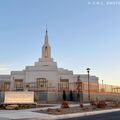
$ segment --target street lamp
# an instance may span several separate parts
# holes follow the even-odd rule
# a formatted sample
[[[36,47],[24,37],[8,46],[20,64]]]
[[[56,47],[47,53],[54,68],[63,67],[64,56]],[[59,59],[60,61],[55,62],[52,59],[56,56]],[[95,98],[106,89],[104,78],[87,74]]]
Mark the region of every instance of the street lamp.
[[[103,84],[103,79],[102,81],[102,86]]]
[[[104,92],[104,88],[103,81],[102,79],[102,92]]]
[[[80,101],[80,75],[78,75],[77,80],[77,88],[78,92],[77,96],[79,103]]]
[[[89,77],[90,69],[90,68],[85,69],[87,70],[88,76],[88,98],[90,104],[90,90],[89,79],[90,75]]]
[[[78,101],[79,101],[81,109],[83,106],[83,104],[81,100],[82,98],[82,83],[80,79],[80,75],[78,75],[77,82],[78,87],[77,85],[78,92],[77,97],[78,97]]]

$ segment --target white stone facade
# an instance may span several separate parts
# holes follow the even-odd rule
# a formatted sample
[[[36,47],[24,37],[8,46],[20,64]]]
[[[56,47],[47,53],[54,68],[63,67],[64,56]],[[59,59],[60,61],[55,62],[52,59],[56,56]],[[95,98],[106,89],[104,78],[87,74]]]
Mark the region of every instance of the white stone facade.
[[[67,82],[69,83],[73,83],[77,82],[78,78],[78,75],[74,74],[73,75],[73,71],[57,67],[57,63],[55,62],[54,61],[52,57],[51,59],[51,48],[49,44],[48,39],[47,30],[45,36],[45,41],[43,46],[42,49],[42,57],[32,66],[26,66],[24,70],[22,71],[12,71],[10,75],[8,75],[4,76],[0,75],[0,81],[6,81],[6,80],[10,82],[10,90],[23,90],[30,89],[34,91],[41,91],[54,92],[58,91],[59,87],[59,83],[63,80],[63,84],[64,84],[61,88],[64,86],[67,88]],[[88,77],[87,74],[80,74],[80,78],[81,82],[86,82],[88,81]],[[98,77],[94,76],[90,76],[90,82],[96,84],[97,86],[98,82]],[[71,85],[69,85],[68,89],[70,90],[74,90],[74,87]],[[22,89],[16,89],[16,87],[20,88]],[[49,95],[48,98],[50,97]],[[65,81],[65,85],[64,83]]]

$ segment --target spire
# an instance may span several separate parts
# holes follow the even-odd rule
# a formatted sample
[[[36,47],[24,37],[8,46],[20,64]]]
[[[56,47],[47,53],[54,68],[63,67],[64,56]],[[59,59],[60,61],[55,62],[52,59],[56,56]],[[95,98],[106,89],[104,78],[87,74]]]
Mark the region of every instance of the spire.
[[[48,44],[48,33],[47,29],[47,25],[46,23],[46,28],[45,39],[45,44]]]
[[[45,38],[45,44],[48,44],[48,31],[46,29]]]
[[[45,39],[44,44],[42,48],[42,58],[51,58],[51,48],[48,42],[48,37],[47,24],[46,26]]]

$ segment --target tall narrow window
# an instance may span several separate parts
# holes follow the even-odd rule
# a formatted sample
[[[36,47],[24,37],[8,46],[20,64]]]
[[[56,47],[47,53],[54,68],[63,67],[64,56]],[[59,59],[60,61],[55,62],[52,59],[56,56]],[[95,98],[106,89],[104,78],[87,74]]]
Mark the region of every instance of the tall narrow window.
[[[49,48],[45,47],[45,58],[48,58],[48,49]]]

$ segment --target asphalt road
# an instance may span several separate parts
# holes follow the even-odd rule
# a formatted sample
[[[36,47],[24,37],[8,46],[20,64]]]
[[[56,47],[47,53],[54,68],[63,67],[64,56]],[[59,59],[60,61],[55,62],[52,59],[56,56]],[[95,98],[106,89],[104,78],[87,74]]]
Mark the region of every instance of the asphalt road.
[[[120,120],[120,111],[116,112],[114,112],[102,114],[94,115],[83,117],[72,118],[66,119],[61,119],[64,120]]]

